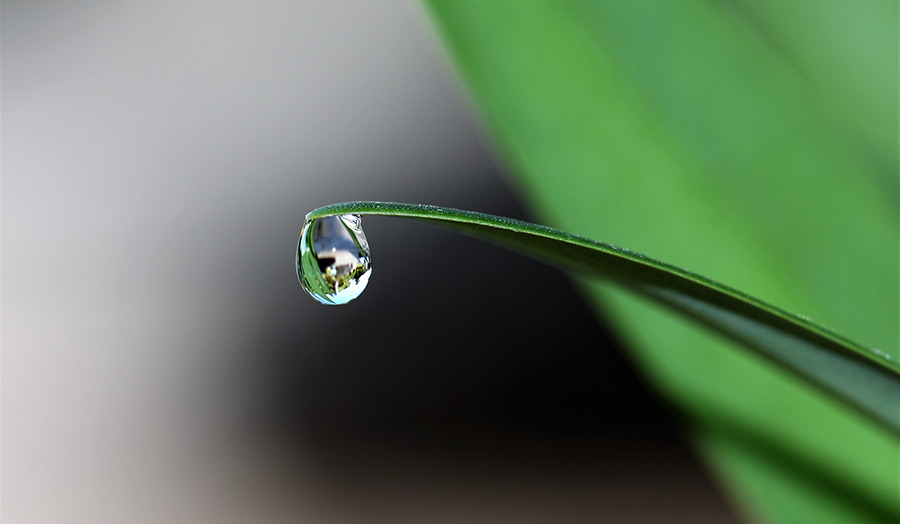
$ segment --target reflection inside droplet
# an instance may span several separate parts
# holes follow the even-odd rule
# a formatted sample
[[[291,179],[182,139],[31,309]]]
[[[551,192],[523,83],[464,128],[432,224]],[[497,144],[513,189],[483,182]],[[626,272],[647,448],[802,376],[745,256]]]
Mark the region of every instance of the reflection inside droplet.
[[[314,298],[323,304],[332,305],[340,305],[348,303],[358,297],[364,291],[371,273],[369,247],[366,237],[361,227],[361,217],[351,214],[312,219],[304,225],[299,241],[296,259],[298,277],[304,289]]]

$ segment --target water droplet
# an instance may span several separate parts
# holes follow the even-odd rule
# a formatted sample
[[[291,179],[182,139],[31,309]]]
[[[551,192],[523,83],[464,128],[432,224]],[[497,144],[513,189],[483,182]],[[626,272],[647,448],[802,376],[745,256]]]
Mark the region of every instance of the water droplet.
[[[873,348],[872,351],[877,355],[887,360],[893,360],[893,357],[889,354],[882,350],[878,348]]]
[[[343,305],[357,298],[364,290],[371,274],[370,256],[368,242],[361,226],[361,217],[351,214],[312,219],[305,224],[301,233],[296,256],[298,278],[303,287],[313,298],[326,305]]]

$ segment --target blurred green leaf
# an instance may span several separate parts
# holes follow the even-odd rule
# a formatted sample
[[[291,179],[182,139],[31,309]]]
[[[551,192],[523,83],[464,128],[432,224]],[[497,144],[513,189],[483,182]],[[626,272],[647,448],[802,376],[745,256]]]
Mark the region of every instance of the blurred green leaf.
[[[501,155],[540,221],[589,237],[602,238],[733,285],[766,301],[801,313],[894,357],[898,358],[897,54],[897,2],[687,0],[682,2],[539,0],[513,1],[431,0],[431,12]],[[593,297],[622,333],[636,361],[663,391],[693,418],[698,446],[748,514],[768,522],[892,522],[899,518],[897,438],[760,359],[747,356],[726,341],[616,289],[587,282]]]

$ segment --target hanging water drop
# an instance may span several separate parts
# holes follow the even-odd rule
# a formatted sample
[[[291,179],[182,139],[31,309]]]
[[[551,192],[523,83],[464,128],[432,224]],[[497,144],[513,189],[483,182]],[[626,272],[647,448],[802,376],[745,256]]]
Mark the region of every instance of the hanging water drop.
[[[345,214],[314,219],[307,222],[302,229],[296,256],[297,272],[301,285],[314,298],[325,305],[343,305],[357,298],[364,291],[371,273],[370,257],[368,242],[361,226],[361,217],[351,214]]]

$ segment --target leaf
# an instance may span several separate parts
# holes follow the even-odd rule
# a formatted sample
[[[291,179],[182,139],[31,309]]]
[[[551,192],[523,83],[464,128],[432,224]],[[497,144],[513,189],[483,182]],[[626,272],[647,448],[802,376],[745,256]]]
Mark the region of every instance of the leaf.
[[[526,1],[428,0],[434,20],[497,149],[531,209],[544,223],[635,249],[733,285],[756,296],[804,314],[898,358],[898,298],[897,97],[897,7],[895,1],[772,1],[532,0]],[[897,459],[898,440],[787,374],[659,308],[610,287],[584,283],[596,306],[611,318],[634,359],[660,391],[692,417],[696,444],[747,513],[765,522],[893,522],[900,518]],[[740,435],[755,434],[752,445]]]
[[[406,203],[361,201],[328,205],[310,212],[306,220],[346,214],[367,215],[384,215],[417,219],[487,239],[543,260],[597,277],[609,279],[726,335],[825,389],[895,433],[900,434],[900,415],[897,411],[896,399],[900,397],[900,367],[887,355],[853,342],[800,316],[787,312],[734,289],[701,276],[631,251],[548,227],[498,216],[444,207]]]

